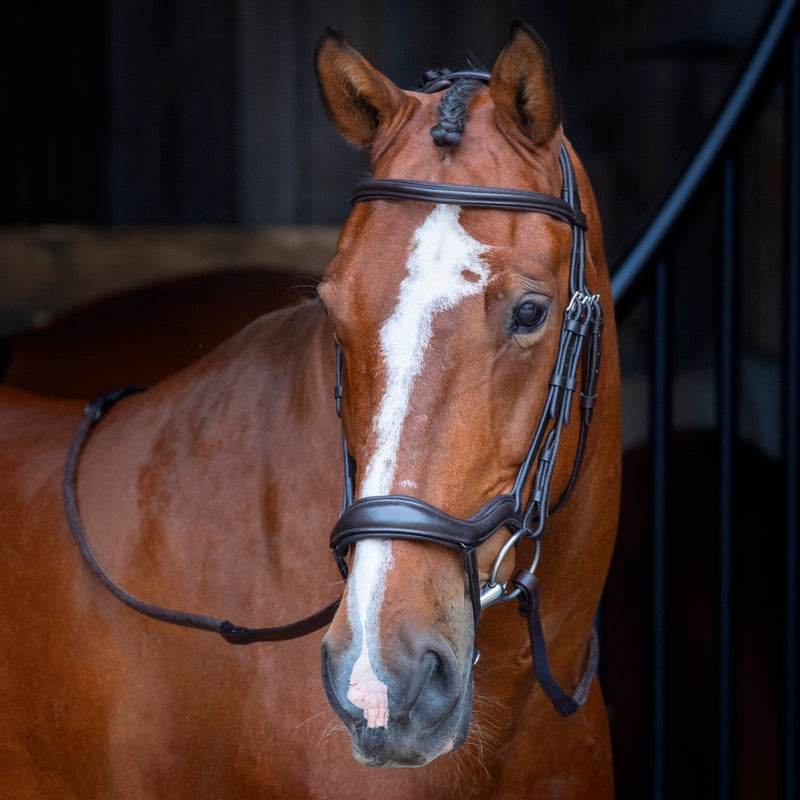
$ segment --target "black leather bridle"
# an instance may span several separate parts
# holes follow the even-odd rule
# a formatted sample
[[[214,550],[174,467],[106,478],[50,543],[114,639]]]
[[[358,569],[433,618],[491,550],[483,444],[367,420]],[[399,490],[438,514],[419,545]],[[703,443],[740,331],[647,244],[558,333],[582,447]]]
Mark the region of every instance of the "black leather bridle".
[[[600,362],[603,316],[598,295],[590,293],[585,281],[585,217],[581,210],[575,174],[567,148],[563,144],[559,155],[563,182],[562,198],[531,191],[393,179],[366,179],[355,186],[352,203],[378,200],[415,201],[546,214],[572,226],[572,245],[569,278],[571,299],[564,313],[557,355],[543,412],[511,493],[495,497],[468,519],[458,519],[419,499],[402,495],[353,498],[355,483],[354,465],[343,433],[344,487],[343,510],[331,536],[331,546],[343,577],[347,578],[346,554],[350,546],[365,539],[384,538],[432,542],[462,551],[468,581],[476,630],[482,610],[496,602],[518,599],[524,615],[528,617],[537,679],[560,713],[571,714],[584,701],[597,665],[597,640],[593,634],[587,671],[572,697],[560,689],[549,671],[538,612],[539,583],[534,574],[535,564],[516,573],[508,590],[496,581],[500,563],[512,546],[525,537],[536,541],[536,560],[549,515],[565,501],[573,489],[579,473],[596,398]],[[556,503],[551,503],[551,482],[563,430],[569,423],[581,360],[583,364],[583,386],[579,395],[580,425],[577,449],[567,486]],[[488,582],[480,587],[476,550],[503,527],[513,534],[495,562]],[[337,411],[343,394],[341,352],[337,350]]]
[[[598,295],[591,293],[585,282],[585,217],[582,213],[573,165],[564,145],[559,152],[563,183],[561,198],[532,191],[394,179],[368,179],[356,184],[352,198],[353,204],[378,200],[416,201],[545,214],[572,226],[572,245],[569,278],[570,301],[564,313],[557,355],[543,412],[511,493],[494,498],[468,519],[458,519],[416,498],[398,495],[354,499],[355,467],[342,434],[345,478],[342,513],[331,534],[331,546],[342,576],[347,579],[346,554],[351,545],[368,538],[411,539],[447,546],[461,551],[469,586],[476,632],[482,610],[496,602],[519,601],[521,612],[527,619],[537,681],[560,714],[570,715],[585,701],[598,664],[598,638],[593,630],[586,669],[572,696],[562,691],[550,672],[539,612],[539,583],[534,573],[548,518],[570,495],[579,474],[595,401],[600,362],[603,316]],[[118,586],[104,571],[88,544],[78,510],[76,495],[76,473],[82,448],[95,424],[116,401],[145,387],[132,387],[111,392],[88,404],[67,455],[62,482],[67,521],[80,552],[90,568],[112,594],[138,612],[164,622],[219,633],[228,643],[239,644],[295,638],[325,626],[331,621],[341,600],[302,620],[283,626],[251,629],[212,617],[171,610],[142,601]],[[581,361],[583,365],[578,443],[568,484],[558,501],[551,504],[551,481],[563,429],[569,422]],[[536,541],[536,555],[530,568],[517,571],[509,589],[496,581],[502,559],[523,537]],[[487,583],[480,587],[476,549],[502,528],[510,529],[511,536],[498,555]],[[342,410],[342,354],[337,350],[336,411]],[[487,80],[489,75],[450,73],[449,80],[467,77]]]

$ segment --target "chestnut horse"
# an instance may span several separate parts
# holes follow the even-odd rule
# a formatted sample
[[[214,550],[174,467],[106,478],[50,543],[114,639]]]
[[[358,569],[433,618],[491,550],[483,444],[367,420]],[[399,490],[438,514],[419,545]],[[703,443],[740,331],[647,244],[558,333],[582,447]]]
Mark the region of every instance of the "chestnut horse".
[[[315,65],[323,101],[340,134],[371,152],[373,178],[362,186],[316,300],[262,316],[199,362],[143,392],[89,406],[81,422],[81,405],[5,387],[0,395],[3,643],[0,770],[5,789],[18,798],[208,798],[480,797],[607,798],[614,795],[608,725],[595,667],[593,620],[611,556],[617,519],[620,469],[619,379],[613,318],[600,339],[600,300],[612,308],[599,219],[588,178],[563,136],[549,55],[533,29],[517,23],[489,78],[455,73],[421,92],[403,92],[371,66],[333,29],[322,34]],[[190,623],[186,628],[138,612],[136,597],[163,608],[279,625],[325,606],[344,592],[327,634],[238,647]],[[499,599],[519,599],[528,622],[507,605],[490,605]],[[238,630],[224,623],[217,630],[235,641]],[[336,563],[326,546],[332,526]]]

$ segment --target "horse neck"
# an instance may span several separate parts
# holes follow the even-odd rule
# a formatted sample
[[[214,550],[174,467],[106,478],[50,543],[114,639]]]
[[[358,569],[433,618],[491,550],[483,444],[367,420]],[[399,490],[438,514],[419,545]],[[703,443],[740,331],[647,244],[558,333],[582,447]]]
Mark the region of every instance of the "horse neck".
[[[338,426],[331,391],[334,381],[334,352],[320,308],[310,305],[278,312],[259,319],[192,367],[144,393],[120,403],[99,426],[88,445],[80,470],[79,499],[88,534],[110,572],[144,595],[157,596],[163,604],[191,605],[195,596],[227,608],[235,602],[255,606],[265,579],[277,582],[295,579],[310,557],[323,572],[328,561],[336,579],[326,540],[337,513],[342,479],[329,467],[339,454]],[[298,527],[309,538],[304,557],[286,543]]]

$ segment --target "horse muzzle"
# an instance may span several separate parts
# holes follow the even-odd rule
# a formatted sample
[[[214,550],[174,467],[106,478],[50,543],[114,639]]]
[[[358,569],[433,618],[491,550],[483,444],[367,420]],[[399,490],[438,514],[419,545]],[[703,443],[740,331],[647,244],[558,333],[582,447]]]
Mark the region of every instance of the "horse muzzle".
[[[365,540],[399,540],[441,546],[461,552],[467,580],[466,606],[442,600],[435,575],[420,572],[406,575],[405,582],[394,588],[388,630],[382,630],[372,656],[350,625],[333,625],[323,641],[323,680],[329,701],[352,735],[355,758],[367,765],[420,766],[460,746],[466,738],[471,711],[474,638],[483,603],[475,550],[499,529],[516,521],[514,501],[509,495],[496,498],[467,520],[455,518],[421,500],[405,496],[383,496],[358,499],[344,510],[332,534],[331,545],[344,578],[349,574],[344,558],[349,547]],[[410,600],[423,594],[429,597],[414,613]]]
[[[461,746],[468,732],[472,698],[472,676],[470,662],[464,667],[445,641],[435,638],[410,640],[406,646],[393,648],[391,670],[378,667],[372,699],[362,690],[355,690],[353,678],[357,670],[354,646],[344,650],[335,644],[335,638],[330,632],[322,642],[322,674],[324,687],[330,704],[347,728],[351,736],[354,757],[366,766],[423,766],[436,758]],[[379,697],[384,686],[385,694]]]

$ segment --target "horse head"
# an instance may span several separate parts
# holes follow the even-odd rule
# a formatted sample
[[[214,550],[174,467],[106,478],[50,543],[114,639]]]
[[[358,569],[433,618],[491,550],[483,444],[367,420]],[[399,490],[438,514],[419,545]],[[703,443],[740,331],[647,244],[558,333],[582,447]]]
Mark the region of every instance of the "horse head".
[[[418,766],[459,747],[466,739],[471,713],[477,622],[492,590],[496,600],[514,567],[513,551],[519,540],[540,539],[550,509],[532,494],[562,496],[576,481],[572,473],[583,448],[577,424],[559,431],[554,469],[533,489],[543,450],[552,444],[543,422],[558,417],[557,403],[570,407],[571,400],[552,400],[553,374],[566,334],[562,317],[576,297],[575,262],[587,284],[610,300],[598,216],[587,180],[564,138],[550,57],[537,33],[518,22],[486,81],[468,73],[444,76],[441,91],[403,91],[375,69],[333,28],[322,34],[314,62],[323,103],[335,127],[348,142],[370,150],[372,178],[363,185],[319,289],[340,355],[341,411],[347,466],[345,509],[332,541],[343,565],[348,552],[349,575],[343,600],[323,643],[323,679],[330,702],[351,733],[355,757],[365,764]],[[595,547],[596,562],[566,578],[569,560],[589,535],[588,525],[576,523],[575,498],[594,492],[579,475],[576,490],[558,514],[577,530],[573,542],[557,541],[540,567],[565,589],[585,578],[584,587],[562,609],[564,637],[573,632],[578,641],[560,650],[582,661],[614,534]],[[596,458],[598,444],[589,443],[587,459]],[[583,228],[589,229],[583,258]]]

